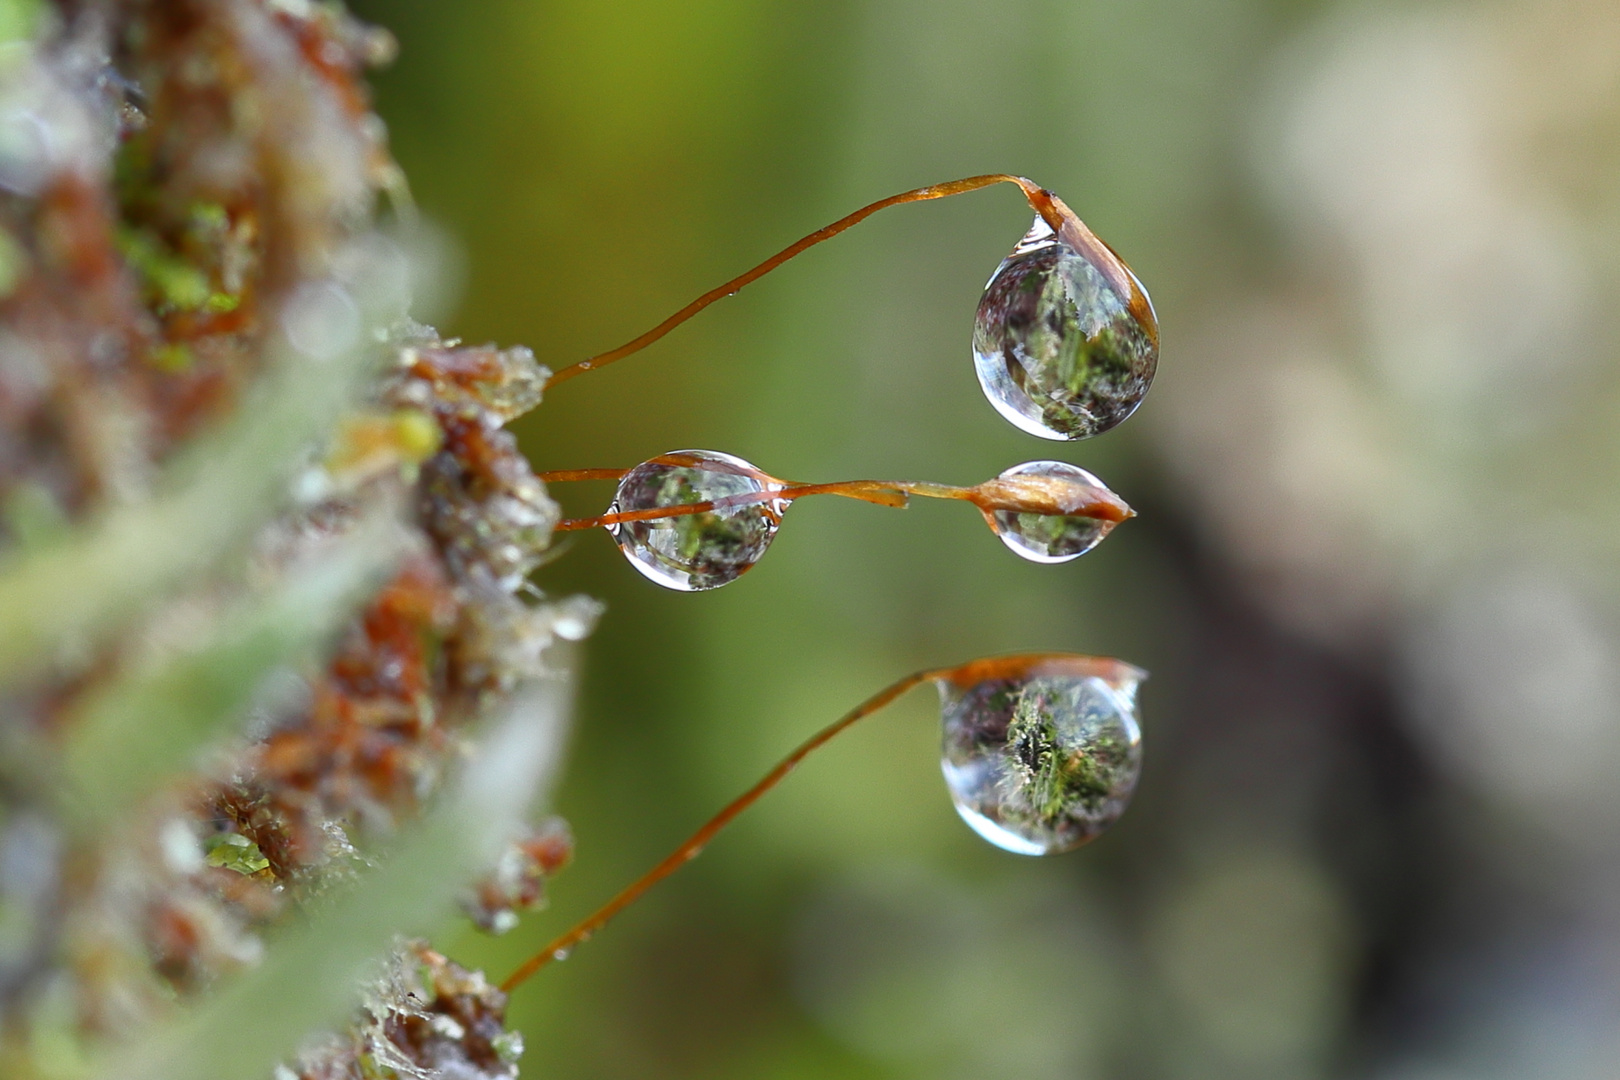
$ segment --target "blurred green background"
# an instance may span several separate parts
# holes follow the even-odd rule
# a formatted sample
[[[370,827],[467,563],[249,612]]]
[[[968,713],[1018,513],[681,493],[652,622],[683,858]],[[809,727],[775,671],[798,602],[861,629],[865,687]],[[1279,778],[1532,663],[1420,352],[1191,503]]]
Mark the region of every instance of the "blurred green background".
[[[536,580],[549,592],[601,596],[609,609],[588,650],[571,765],[556,806],[576,830],[578,862],[554,884],[552,906],[506,938],[446,941],[453,956],[499,974],[652,863],[802,737],[903,672],[1003,651],[1062,648],[1122,656],[1154,672],[1143,694],[1147,766],[1135,807],[1114,831],[1078,855],[1035,861],[992,850],[958,822],[938,776],[934,701],[923,691],[823,752],[691,866],[513,1001],[535,1077],[1620,1077],[1620,590],[1615,288],[1620,267],[1620,9],[1576,0],[1498,0],[1469,4],[1006,0],[364,2],[358,11],[398,33],[402,57],[376,80],[379,106],[421,206],[464,253],[464,298],[440,328],[471,340],[529,344],[553,368],[616,345],[793,239],[883,194],[979,172],[1017,171],[1057,191],[1129,261],[1153,294],[1165,335],[1159,382],[1136,418],[1094,443],[1042,444],[1003,423],[980,397],[967,346],[978,291],[1031,216],[1011,188],[889,211],[713,309],[640,356],[563,386],[516,428],[537,469],[626,466],[679,447],[719,448],[795,480],[889,477],[972,484],[1020,461],[1057,456],[1096,472],[1142,513],[1090,556],[1059,568],[1021,563],[965,507],[927,502],[903,513],[831,499],[796,505],[767,558],[739,583],[703,596],[661,592],[629,568],[603,534],[580,534]],[[577,483],[554,493],[572,515],[600,512],[611,485]]]

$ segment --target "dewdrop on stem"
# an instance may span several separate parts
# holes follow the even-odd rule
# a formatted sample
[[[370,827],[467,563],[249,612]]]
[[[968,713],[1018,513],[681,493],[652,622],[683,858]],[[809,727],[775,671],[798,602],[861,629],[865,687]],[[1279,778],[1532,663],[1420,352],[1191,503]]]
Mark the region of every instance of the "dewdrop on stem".
[[[996,479],[1009,490],[1028,489],[1046,496],[1057,505],[1025,510],[1012,497],[1004,498],[1000,508],[983,509],[987,523],[1012,552],[1031,562],[1053,564],[1071,561],[1098,546],[1118,522],[1107,517],[1070,512],[1076,507],[1093,505],[1115,496],[1091,473],[1067,463],[1047,460],[1024,463],[1004,471]]]
[[[1073,850],[1101,834],[1121,816],[1136,786],[1142,760],[1135,691],[1147,673],[1118,659],[1063,653],[1038,653],[980,659],[956,667],[918,672],[894,682],[806,740],[645,874],[520,966],[500,986],[509,993],[550,962],[564,958],[650,889],[698,855],[728,824],[778,784],[810,754],[848,728],[926,682],[935,684],[940,692],[944,774],[956,812],[982,837],[1000,849],[1019,855],[1049,855]]]
[[[597,517],[564,520],[556,528],[565,531],[603,526],[635,569],[659,585],[682,591],[704,591],[735,581],[765,554],[791,502],[809,495],[834,495],[897,508],[906,507],[911,496],[971,502],[1010,550],[1030,561],[1055,564],[1071,560],[1094,548],[1117,524],[1135,515],[1128,505],[1087,471],[1057,461],[1035,461],[1010,468],[991,480],[969,487],[910,481],[851,481],[802,485],[773,477],[743,459],[714,450],[683,450],[661,455],[629,470],[568,470],[540,474],[545,481],[618,479],[618,488],[609,510]]]
[[[1132,413],[1146,394],[1156,370],[1159,343],[1156,315],[1144,288],[1124,261],[1057,196],[1028,179],[1010,174],[989,174],[918,188],[876,201],[804,237],[759,264],[702,295],[648,331],[622,345],[559,370],[546,381],[546,389],[643,350],[715,302],[733,294],[804,251],[847,230],[878,211],[903,204],[940,199],[1004,183],[1017,185],[1036,215],[1034,225],[992,275],[978,306],[971,339],[975,370],[985,395],[1002,415],[1024,431],[1053,440],[1087,439],[1114,427]]]
[[[977,308],[972,343],[976,373],[986,397],[1005,418],[1028,433],[1054,440],[1083,440],[1108,431],[1132,414],[1149,391],[1158,360],[1158,325],[1150,299],[1130,268],[1059,199],[1044,190],[1030,196],[1038,212],[1032,227],[992,275]]]
[[[767,499],[676,516],[620,520],[605,525],[634,568],[656,583],[679,591],[703,591],[729,583],[751,568],[766,551],[779,526],[786,502]],[[622,515],[630,512],[768,495],[785,486],[742,459],[716,451],[686,450],[666,454],[635,467],[622,477],[608,515]]]
[[[1136,715],[1136,690],[1145,673],[1119,660],[1065,657],[1013,671],[968,667],[949,677],[937,679],[942,711],[942,770],[957,813],[982,837],[1004,850],[1025,855],[1045,855],[1073,850],[1098,836],[1120,817],[1135,789],[1141,766],[1140,733]]]

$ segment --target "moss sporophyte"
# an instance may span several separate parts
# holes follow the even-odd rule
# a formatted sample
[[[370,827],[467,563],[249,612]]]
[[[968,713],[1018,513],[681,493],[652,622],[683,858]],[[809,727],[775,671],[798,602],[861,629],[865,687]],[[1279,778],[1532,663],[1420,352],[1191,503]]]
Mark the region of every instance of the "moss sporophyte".
[[[1056,461],[1029,462],[1007,469],[994,479],[969,487],[912,481],[847,481],[806,485],[775,478],[740,458],[714,451],[684,450],[666,453],[628,470],[594,469],[540,473],[549,484],[574,480],[619,479],[613,503],[604,515],[558,522],[558,531],[604,527],[614,536],[629,562],[654,582],[687,592],[714,588],[735,580],[762,558],[792,501],[811,495],[834,495],[902,509],[912,496],[970,502],[979,509],[987,525],[1014,552],[1033,562],[1064,563],[1094,548],[1118,524],[1135,514],[1125,503],[1084,470]]]
[[[787,776],[804,758],[854,724],[874,714],[920,684],[934,683],[941,697],[942,767],[957,813],[984,838],[1007,851],[1023,854],[1050,854],[1074,849],[1098,835],[1121,814],[1137,782],[1140,764],[1140,737],[1135,714],[1135,692],[1146,673],[1119,660],[1063,653],[1037,653],[978,659],[955,667],[916,672],[889,685],[804,742],[637,881],[526,961],[500,985],[510,992],[552,961],[564,959],[650,888],[699,854],[724,827]],[[1038,727],[1052,755],[1061,757],[1058,782],[1025,765],[1034,740],[1024,732]],[[1098,764],[1088,769],[1070,762],[1094,754]]]
[[[678,449],[630,467],[534,469],[504,426],[565,382],[641,351],[711,304],[885,208],[1014,184],[1036,218],[988,280],[967,342],[977,380],[994,409],[1021,430],[1055,442],[1088,439],[1124,421],[1148,393],[1158,358],[1157,316],[1135,274],[1056,195],[1017,175],[982,175],[902,192],[860,208],[707,292],[631,342],[550,373],[525,348],[463,347],[406,318],[408,259],[380,226],[385,202],[408,218],[408,200],[360,75],[392,53],[392,40],[330,5],[252,0],[176,0],[167,4],[41,5],[0,75],[0,233],[4,240],[0,314],[12,363],[0,366],[0,394],[22,450],[0,462],[0,691],[17,712],[0,759],[0,901],[19,898],[17,943],[0,942],[0,1073],[31,1078],[62,1074],[40,1047],[82,1042],[69,1074],[136,1080],[239,1080],[274,1075],[512,1079],[522,1042],[504,1027],[505,993],[570,951],[702,848],[822,744],[925,682],[940,692],[941,772],[958,815],[998,848],[1032,856],[1076,849],[1122,815],[1140,771],[1136,668],[1117,659],[1032,652],[916,672],[889,685],[799,746],[647,873],[495,986],[419,942],[395,941],[384,968],[369,967],[398,926],[425,925],[456,895],[480,927],[508,930],[573,852],[566,826],[517,820],[558,737],[533,718],[560,714],[555,644],[585,638],[599,610],[589,598],[547,599],[531,581],[557,531],[605,529],[637,571],[665,588],[696,592],[732,583],[761,559],[793,504],[820,494],[902,509],[914,496],[968,503],[1019,558],[1061,564],[1086,554],[1134,512],[1096,476],[1062,460],[1032,459],[965,487],[925,480],[786,481],[719,450]],[[603,514],[561,521],[547,483],[613,483]],[[355,997],[364,999],[343,1038],[308,1037]],[[32,852],[26,897],[9,879],[15,851]],[[257,994],[286,1008],[230,1012]],[[257,965],[265,948],[305,960]],[[222,737],[251,714],[247,736]],[[194,1003],[233,978],[231,993]]]

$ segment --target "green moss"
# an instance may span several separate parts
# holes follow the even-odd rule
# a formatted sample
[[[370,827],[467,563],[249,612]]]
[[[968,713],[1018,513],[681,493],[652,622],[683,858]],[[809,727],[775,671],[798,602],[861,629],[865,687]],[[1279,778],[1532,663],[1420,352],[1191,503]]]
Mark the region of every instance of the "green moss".
[[[214,232],[223,232],[229,226],[229,217],[224,205],[211,202],[196,202],[189,209],[189,217],[192,228],[197,231]]]
[[[149,354],[152,364],[161,370],[173,373],[181,373],[190,369],[196,360],[189,347],[182,343],[172,343],[159,346]]]
[[[206,274],[170,251],[156,235],[147,230],[125,228],[119,231],[118,246],[131,267],[140,278],[149,298],[160,313],[176,311],[193,311],[203,308],[216,295]]]
[[[362,1080],[399,1080],[399,1074],[392,1068],[379,1062],[374,1055],[368,1052],[362,1052],[357,1056],[356,1060]]]
[[[225,833],[212,838],[205,857],[209,865],[231,870],[244,875],[254,874],[267,868],[269,864],[253,841],[241,834]]]
[[[506,1031],[494,1038],[491,1042],[491,1046],[502,1061],[508,1064],[516,1065],[523,1054],[524,1046],[521,1034],[515,1031]]]

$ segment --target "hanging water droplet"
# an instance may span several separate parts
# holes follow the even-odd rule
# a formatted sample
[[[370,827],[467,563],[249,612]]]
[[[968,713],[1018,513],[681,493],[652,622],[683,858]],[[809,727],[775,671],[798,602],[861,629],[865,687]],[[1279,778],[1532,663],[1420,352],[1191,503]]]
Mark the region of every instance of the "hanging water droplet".
[[[1055,198],[1051,199],[1064,216],[1064,228],[1058,233],[1041,216],[991,277],[977,311],[973,339],[976,372],[987,398],[1010,422],[1029,433],[1055,440],[1078,440],[1098,435],[1126,419],[1145,397],[1157,366],[1158,328],[1150,300],[1130,269]]]
[[[1145,673],[1118,660],[1072,657],[1011,673],[990,670],[986,678],[940,680],[943,738],[942,769],[957,812],[978,833],[994,845],[1016,854],[1041,855],[1070,851],[1098,836],[1122,815],[1139,777],[1141,752],[1135,708],[1136,688]]]
[[[715,451],[687,450],[662,455],[636,467],[621,479],[610,513],[711,502],[740,497],[738,504],[674,517],[621,522],[608,526],[623,553],[644,576],[665,587],[685,591],[701,591],[725,585],[745,572],[764,554],[779,525],[785,505],[781,500],[741,501],[749,496],[779,490],[783,485],[743,459]]]
[[[1013,552],[1033,562],[1052,564],[1070,561],[1091,550],[1112,530],[1117,521],[1089,515],[995,510],[986,514],[994,531]],[[1034,477],[1051,482],[1043,486],[1059,497],[1054,500],[1074,508],[1089,507],[1102,500],[1118,501],[1095,476],[1084,470],[1063,462],[1044,460],[1025,463],[1006,470],[997,477],[1001,482],[1020,477]]]

